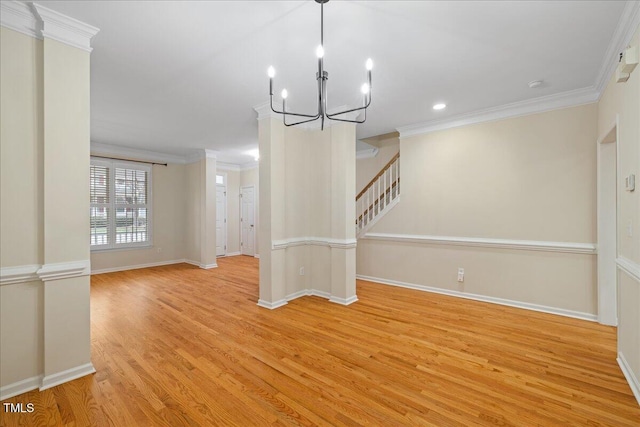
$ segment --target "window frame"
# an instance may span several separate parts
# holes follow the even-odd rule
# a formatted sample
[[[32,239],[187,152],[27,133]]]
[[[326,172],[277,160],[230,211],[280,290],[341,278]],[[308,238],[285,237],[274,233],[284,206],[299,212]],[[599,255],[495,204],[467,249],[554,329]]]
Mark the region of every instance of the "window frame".
[[[120,160],[110,160],[90,157],[90,165],[100,166],[108,168],[109,184],[109,203],[90,203],[90,219],[91,217],[91,209],[95,207],[105,207],[112,213],[109,217],[108,239],[111,243],[106,244],[94,245],[89,242],[91,252],[114,251],[131,249],[148,248],[153,246],[153,210],[152,165],[137,162]],[[115,172],[117,168],[122,169],[132,169],[146,172],[147,181],[146,183],[147,189],[146,202],[143,206],[147,209],[146,215],[147,227],[147,240],[143,242],[120,243],[116,243],[116,226],[117,210],[122,204],[116,203],[115,178]],[[135,209],[139,209],[141,205],[139,203]]]

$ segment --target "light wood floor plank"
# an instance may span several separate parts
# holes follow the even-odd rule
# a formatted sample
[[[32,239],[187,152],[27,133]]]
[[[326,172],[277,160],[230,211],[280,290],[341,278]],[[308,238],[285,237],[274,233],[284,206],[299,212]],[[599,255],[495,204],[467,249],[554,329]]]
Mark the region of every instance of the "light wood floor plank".
[[[586,321],[359,281],[357,287],[359,301],[347,308],[318,297],[303,297],[272,311],[258,307],[258,260],[242,256],[218,259],[219,269],[205,270],[183,264],[93,276],[91,293],[92,359],[98,373],[42,392],[34,391],[6,400],[12,403],[34,403],[36,410],[33,414],[0,413],[0,426],[319,426],[593,426],[640,427],[640,409],[616,362],[616,329]]]

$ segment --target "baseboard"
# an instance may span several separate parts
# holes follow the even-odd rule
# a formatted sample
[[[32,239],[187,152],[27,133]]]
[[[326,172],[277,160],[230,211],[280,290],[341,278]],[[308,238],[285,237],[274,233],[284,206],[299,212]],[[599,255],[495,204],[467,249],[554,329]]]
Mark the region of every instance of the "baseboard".
[[[620,367],[634,395],[640,405],[640,382],[632,370],[622,352],[618,352],[617,360]]]
[[[597,316],[593,314],[552,307],[529,303],[482,295],[465,293],[456,291],[433,287],[373,277],[362,275],[356,275],[357,279],[383,284],[446,295],[507,306],[535,311],[558,315],[590,321],[597,322]]]
[[[39,388],[41,384],[43,379],[43,375],[39,375],[4,386],[0,387],[0,400],[4,400]]]
[[[286,299],[282,299],[274,302],[273,303],[259,299],[258,303],[257,304],[258,306],[272,310],[283,306],[287,304],[287,300]]]
[[[354,295],[350,297],[345,299],[346,298],[341,298],[333,296],[330,297],[329,300],[331,302],[346,306],[358,301],[358,299],[356,295]]]
[[[181,261],[183,262],[197,267],[200,267],[200,263],[192,260],[186,259],[185,259]]]
[[[91,270],[91,275],[101,274],[108,273],[138,269],[169,265],[182,263],[187,262],[183,259],[179,259],[177,260],[173,260],[142,264],[123,266],[116,267],[96,270]]]
[[[92,363],[87,363],[58,373],[46,376],[42,380],[42,384],[40,387],[40,391],[42,391],[53,387],[73,380],[96,372],[95,368],[93,367]]]
[[[241,255],[241,252],[229,252],[225,254],[225,257],[237,256]]]
[[[211,269],[216,268],[218,267],[217,263],[213,263],[209,264],[199,264],[198,266],[202,269]]]
[[[258,258],[259,260],[260,256],[259,254],[255,254],[254,257],[254,258]]]

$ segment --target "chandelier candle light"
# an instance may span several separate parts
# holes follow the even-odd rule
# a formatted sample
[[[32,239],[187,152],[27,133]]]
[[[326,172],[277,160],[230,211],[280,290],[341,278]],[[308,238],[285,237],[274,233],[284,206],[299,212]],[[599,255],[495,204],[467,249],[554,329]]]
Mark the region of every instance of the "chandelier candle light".
[[[362,85],[361,90],[363,97],[363,106],[342,111],[331,114],[327,113],[327,88],[328,72],[324,70],[323,64],[324,50],[323,36],[324,32],[323,5],[330,0],[314,0],[321,5],[321,19],[320,44],[316,50],[316,55],[318,59],[318,70],[316,77],[318,84],[318,110],[316,114],[305,114],[290,112],[286,111],[286,100],[288,96],[287,90],[283,89],[281,93],[282,101],[282,111],[275,110],[273,102],[273,79],[275,75],[275,70],[272,66],[268,68],[270,100],[271,108],[273,112],[283,115],[283,123],[287,126],[293,126],[321,119],[321,130],[323,130],[325,118],[332,120],[354,123],[364,123],[366,120],[366,110],[371,103],[371,71],[373,67],[373,63],[371,59],[367,59],[365,66],[367,71],[367,82]],[[364,113],[362,120],[352,120],[336,117],[338,116],[357,111],[363,111]],[[292,123],[287,123],[286,118],[288,116],[302,117],[302,120]]]

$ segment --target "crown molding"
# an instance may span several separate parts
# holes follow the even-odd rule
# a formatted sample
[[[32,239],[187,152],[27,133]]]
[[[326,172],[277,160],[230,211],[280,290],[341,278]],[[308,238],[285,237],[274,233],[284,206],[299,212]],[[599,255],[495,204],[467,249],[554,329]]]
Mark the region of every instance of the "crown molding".
[[[36,3],[32,3],[37,14],[43,23],[42,31],[41,32],[43,37],[55,40],[60,42],[83,50],[88,52],[92,51],[91,44],[91,40],[99,31],[99,29],[90,25],[55,11]]]
[[[367,159],[376,157],[379,151],[379,149],[375,147],[374,148],[357,151],[356,152],[356,160]]]
[[[94,142],[90,142],[90,149],[91,155],[101,155],[126,157],[130,160],[135,161],[135,160],[146,161],[161,163],[175,163],[182,164],[186,163],[185,158],[181,156],[174,155],[152,151],[107,144]]]
[[[596,82],[596,89],[599,94],[602,94],[617,66],[619,61],[619,55],[629,43],[634,33],[640,24],[640,1],[627,1],[605,54],[603,60]]]
[[[231,163],[223,162],[218,161],[216,165],[217,169],[220,170],[228,171],[239,172],[241,169],[240,165]]]
[[[42,22],[37,18],[29,4],[24,2],[12,1],[2,1],[0,4],[0,25],[7,28],[11,29],[34,38],[42,39]]]
[[[184,158],[183,163],[194,163],[200,160],[209,158],[217,160],[218,151],[207,149],[199,149],[190,153]]]
[[[440,120],[435,120],[413,125],[404,126],[397,128],[401,139],[413,136],[474,124],[511,118],[592,103],[598,100],[599,94],[593,86],[587,88],[579,89],[499,106],[476,111],[471,113],[459,115]]]

